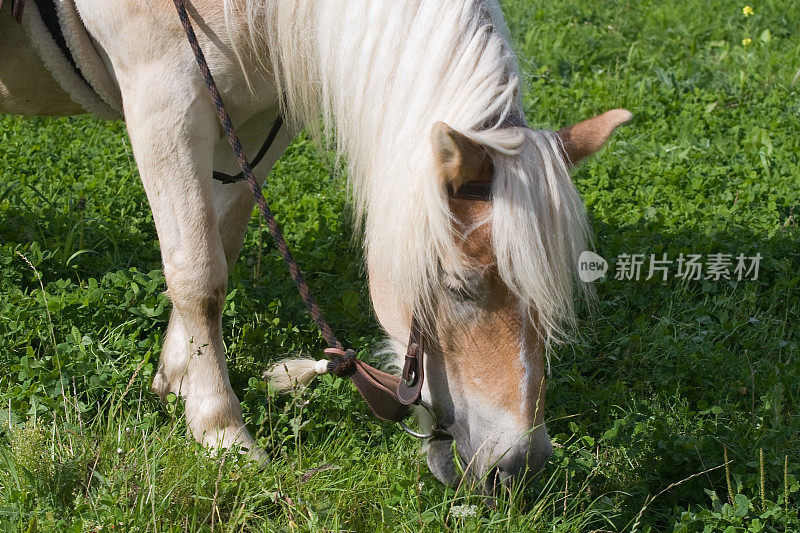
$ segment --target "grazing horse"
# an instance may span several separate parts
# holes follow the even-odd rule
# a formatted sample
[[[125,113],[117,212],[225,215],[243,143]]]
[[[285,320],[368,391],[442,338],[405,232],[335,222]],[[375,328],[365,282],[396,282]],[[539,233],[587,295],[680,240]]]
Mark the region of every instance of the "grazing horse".
[[[598,150],[617,126],[631,118],[626,110],[614,110],[556,133],[526,128],[520,100],[520,74],[497,0],[192,0],[189,10],[207,59],[246,149],[252,154],[261,142],[264,126],[281,113],[289,123],[271,147],[257,177],[260,181],[291,140],[289,132],[305,127],[346,157],[357,226],[362,228],[370,292],[376,315],[399,354],[403,353],[413,313],[418,315],[428,337],[425,386],[421,395],[456,442],[459,455],[478,480],[491,471],[502,481],[541,467],[552,450],[544,423],[545,355],[549,345],[567,339],[576,322],[573,306],[577,257],[585,248],[589,226],[568,167]],[[74,5],[118,90],[137,165],[154,217],[172,309],[153,390],[162,396],[173,391],[185,400],[187,424],[195,438],[209,446],[243,446],[258,458],[263,455],[242,422],[240,404],[228,380],[220,319],[229,273],[240,251],[254,202],[245,183],[221,184],[212,180],[212,171],[237,171],[172,2],[162,0],[58,0]],[[25,114],[70,114],[84,111],[51,77],[17,23],[10,21],[8,1],[0,15],[0,111]],[[433,440],[428,446],[428,464],[440,481],[453,483],[457,477],[449,440]],[[491,201],[460,200],[447,194],[466,182],[491,182]],[[23,25],[35,23],[32,0],[23,14]]]

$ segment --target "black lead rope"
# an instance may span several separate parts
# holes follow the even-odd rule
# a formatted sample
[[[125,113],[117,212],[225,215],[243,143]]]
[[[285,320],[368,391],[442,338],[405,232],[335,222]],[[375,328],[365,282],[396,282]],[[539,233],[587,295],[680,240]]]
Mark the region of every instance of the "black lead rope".
[[[185,33],[194,53],[195,58],[215,107],[218,118],[236,158],[261,214],[265,220],[269,231],[287,267],[299,293],[311,317],[318,327],[329,347],[343,350],[343,346],[336,337],[327,321],[322,317],[320,309],[309,288],[296,261],[290,251],[281,230],[262,193],[231,120],[215,82],[188,15],[184,0],[174,0]]]
[[[283,121],[282,116],[278,115],[271,127],[264,142],[255,157],[249,165],[254,168],[259,164],[274,142],[283,125]],[[214,171],[213,174],[214,179],[224,184],[228,184],[246,180],[243,172],[233,175],[227,174],[222,172]]]

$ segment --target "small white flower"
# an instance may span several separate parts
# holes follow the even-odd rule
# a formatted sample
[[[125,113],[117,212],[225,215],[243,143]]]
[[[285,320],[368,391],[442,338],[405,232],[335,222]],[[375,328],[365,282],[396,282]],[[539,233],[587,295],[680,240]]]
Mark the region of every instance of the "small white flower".
[[[120,455],[122,454],[124,450],[121,448],[117,448],[117,454]]]
[[[477,513],[477,505],[459,505],[451,507],[451,515],[456,518],[462,518],[475,516]]]

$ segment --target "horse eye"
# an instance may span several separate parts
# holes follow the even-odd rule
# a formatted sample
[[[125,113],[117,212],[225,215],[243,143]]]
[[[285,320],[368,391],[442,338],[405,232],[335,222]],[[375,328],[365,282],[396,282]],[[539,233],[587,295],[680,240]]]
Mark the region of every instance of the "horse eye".
[[[450,296],[460,301],[469,302],[477,301],[483,298],[483,281],[482,276],[478,273],[468,273],[463,277],[459,277],[448,275],[445,276],[443,285]]]

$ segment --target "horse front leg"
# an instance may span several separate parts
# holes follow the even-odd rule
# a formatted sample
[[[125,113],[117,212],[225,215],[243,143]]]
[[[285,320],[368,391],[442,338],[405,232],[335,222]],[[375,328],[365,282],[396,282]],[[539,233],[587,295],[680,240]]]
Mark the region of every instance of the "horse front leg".
[[[160,243],[168,291],[173,305],[173,316],[179,317],[169,329],[162,356],[162,365],[154,387],[162,392],[172,390],[183,396],[188,426],[196,439],[209,447],[243,446],[260,459],[263,455],[244,426],[239,402],[230,385],[221,333],[221,313],[227,286],[228,263],[218,226],[211,183],[213,142],[217,131],[213,110],[197,80],[187,79],[173,84],[160,74],[166,70],[152,69],[153,75],[141,71],[131,84],[121,83],[128,130],[143,183],[153,212]]]
[[[217,232],[222,243],[227,273],[232,270],[241,250],[247,226],[253,207],[252,195],[245,184],[222,184],[215,181],[212,185],[212,193],[214,201],[214,211],[217,217]],[[173,306],[164,340],[158,370],[152,384],[152,390],[163,399],[170,392],[180,395],[180,388],[186,368],[186,359],[185,354],[191,351],[187,329],[180,313]]]
[[[224,184],[213,180],[211,187],[215,213],[217,217],[217,226],[226,259],[228,274],[232,271],[241,251],[247,227],[254,205],[253,197],[246,183]],[[191,350],[188,345],[189,337],[180,314],[173,307],[165,337],[158,370],[152,385],[153,390],[163,399],[169,391],[179,395],[179,386],[185,370],[185,354]],[[239,131],[242,140],[249,149],[248,153],[255,153],[265,139],[265,125],[271,124],[276,120],[278,109],[274,109],[258,114],[240,126]],[[262,184],[274,164],[290,143],[291,137],[287,128],[283,128],[277,135],[260,165],[254,171],[258,181]],[[238,167],[232,156],[230,148],[225,139],[217,139],[214,152],[214,167],[235,174]]]

